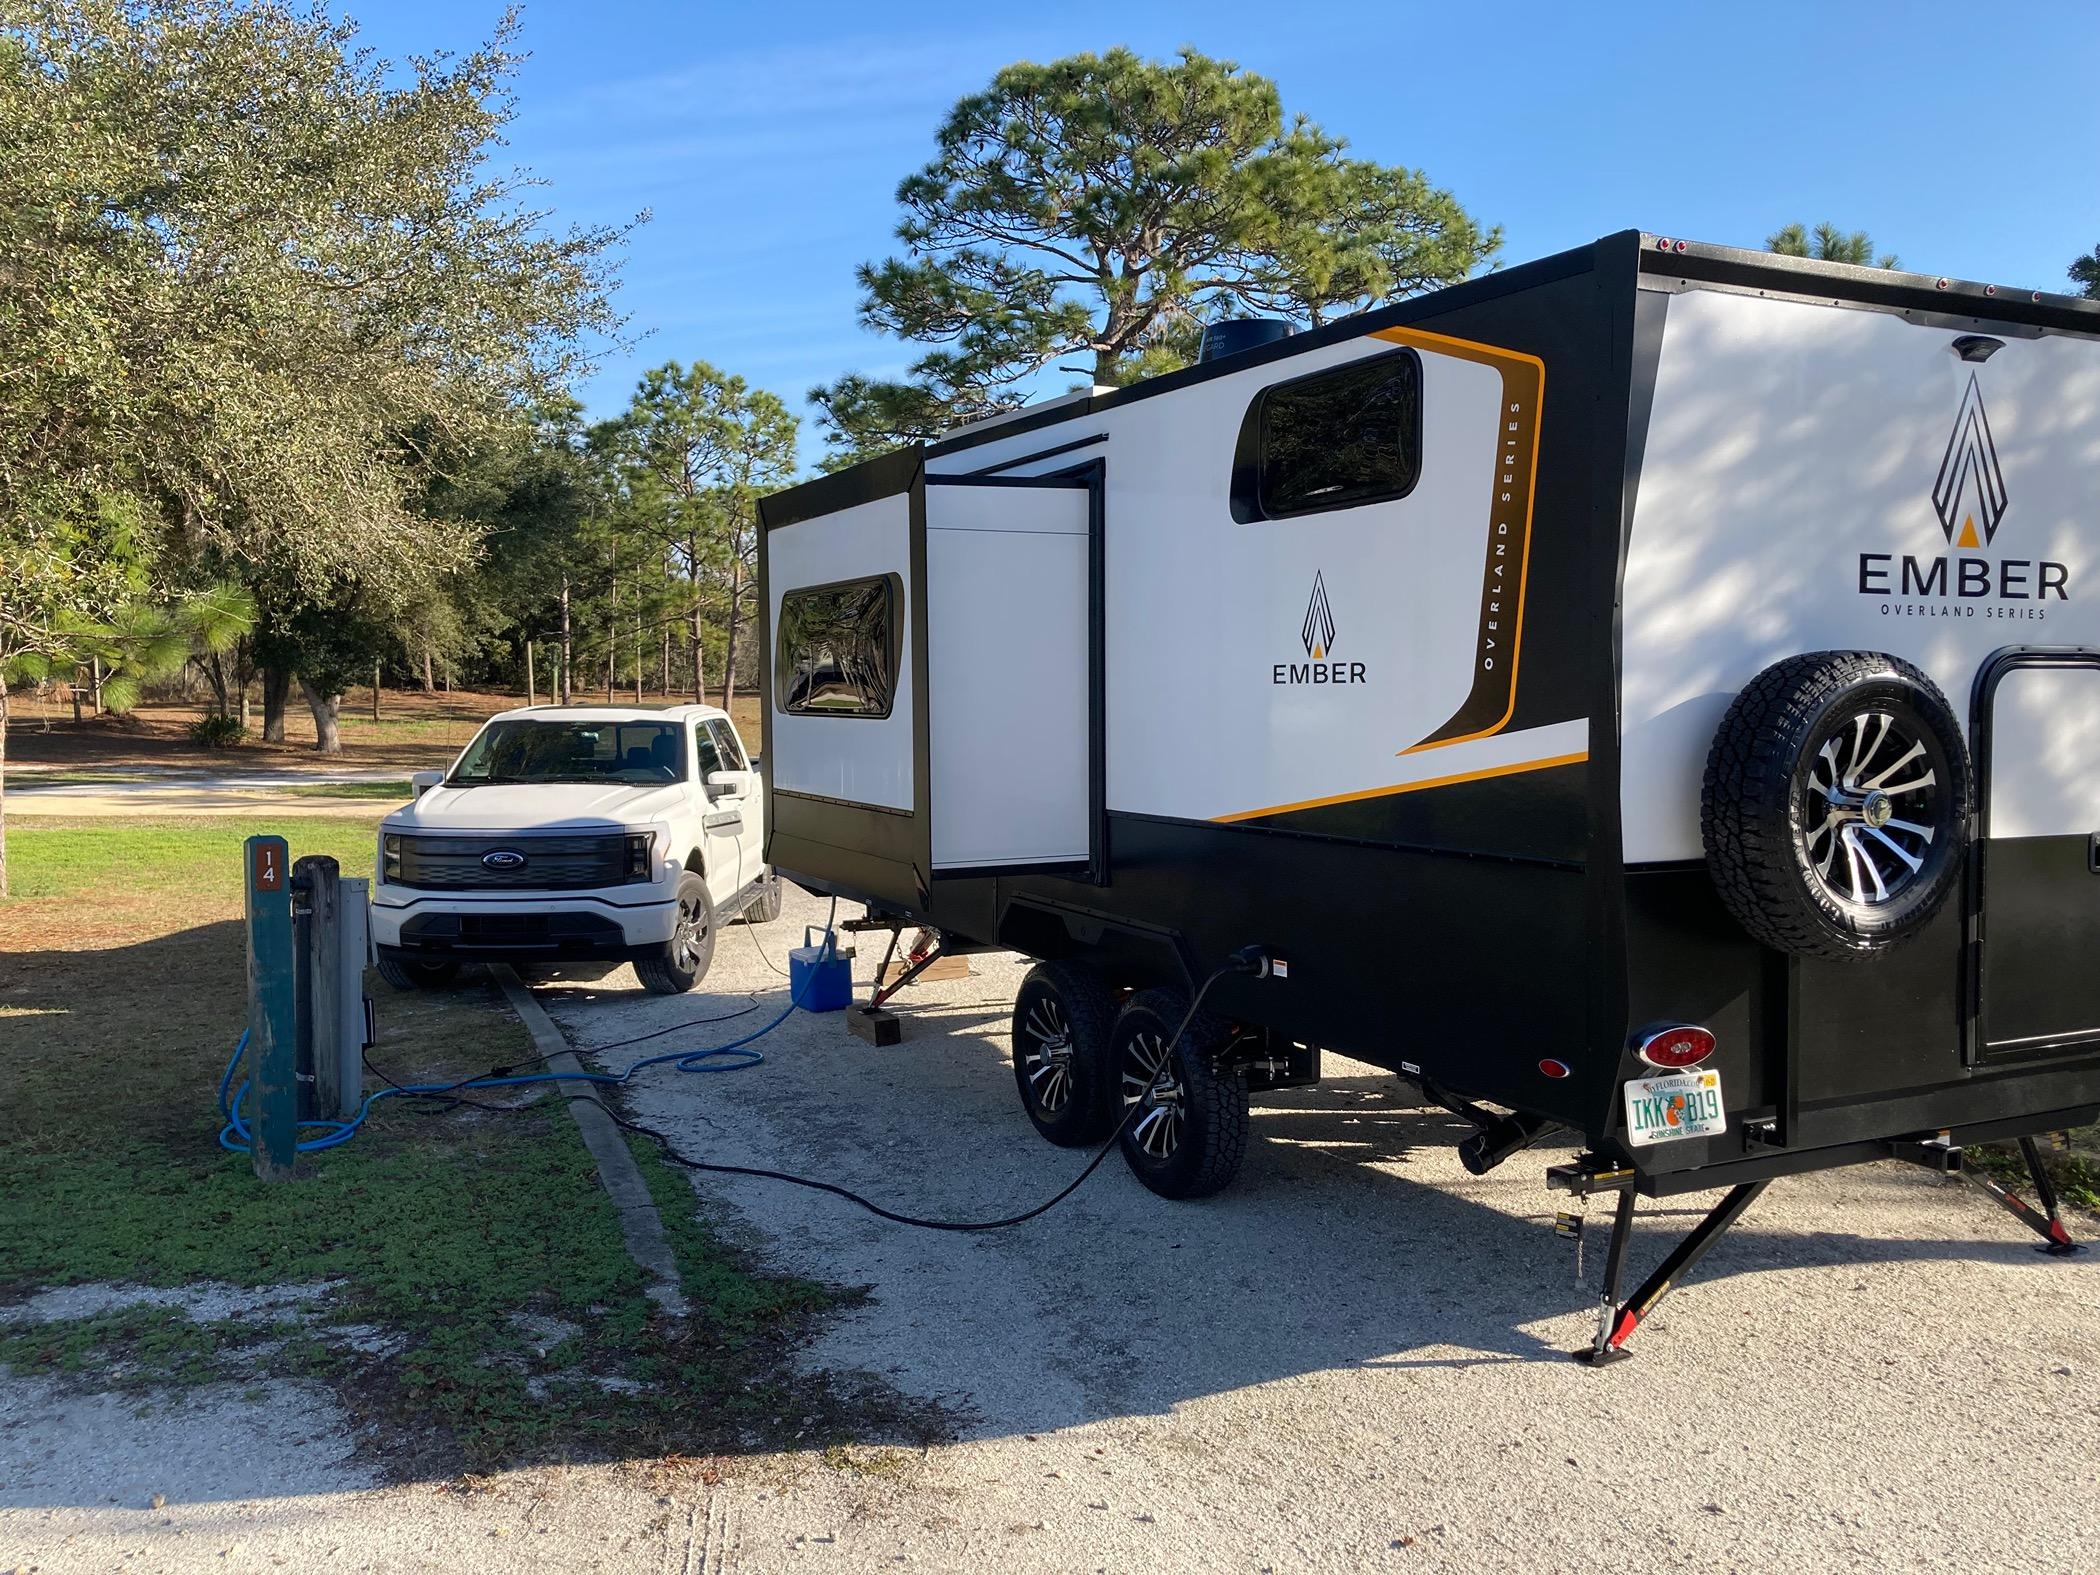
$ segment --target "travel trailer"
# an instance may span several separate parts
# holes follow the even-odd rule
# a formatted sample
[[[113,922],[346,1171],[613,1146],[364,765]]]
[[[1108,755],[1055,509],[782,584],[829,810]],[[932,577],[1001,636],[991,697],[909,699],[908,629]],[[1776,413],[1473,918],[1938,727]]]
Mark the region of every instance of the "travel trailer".
[[[767,498],[762,506],[767,860],[804,887],[866,902],[874,918],[1038,958],[1014,1010],[1016,1088],[1035,1127],[1061,1144],[1118,1140],[1137,1175],[1169,1197],[1224,1187],[1244,1150],[1250,1091],[1315,1081],[1326,1049],[1393,1070],[1478,1125],[1464,1156],[1481,1170],[1556,1127],[1584,1146],[1551,1180],[1574,1193],[1620,1195],[1594,1360],[1616,1356],[1635,1322],[1772,1178],[1892,1155],[1959,1172],[1963,1143],[2079,1125],[2100,1110],[2100,362],[2100,302],[1747,252],[1631,232],[1344,321],[1209,358],[1185,371],[992,419]],[[1650,1283],[1622,1304],[1617,1288],[1634,1197],[1732,1189]],[[1986,1181],[2056,1249],[2069,1242],[2030,1141],[2040,1207]]]

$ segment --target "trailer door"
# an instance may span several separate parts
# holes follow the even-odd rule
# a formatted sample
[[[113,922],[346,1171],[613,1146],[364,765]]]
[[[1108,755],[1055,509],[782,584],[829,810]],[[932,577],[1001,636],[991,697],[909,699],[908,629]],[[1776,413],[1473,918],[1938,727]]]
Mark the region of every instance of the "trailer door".
[[[2018,648],[1997,653],[1978,674],[1973,724],[1979,831],[1971,890],[1974,945],[1972,1050],[1975,1060],[1993,1062],[2100,1048],[2100,868],[2100,651]]]
[[[928,475],[926,481],[927,748],[933,872],[938,875],[1088,863],[1094,853],[1095,687],[1093,593],[1098,489],[1085,477],[1000,479]]]

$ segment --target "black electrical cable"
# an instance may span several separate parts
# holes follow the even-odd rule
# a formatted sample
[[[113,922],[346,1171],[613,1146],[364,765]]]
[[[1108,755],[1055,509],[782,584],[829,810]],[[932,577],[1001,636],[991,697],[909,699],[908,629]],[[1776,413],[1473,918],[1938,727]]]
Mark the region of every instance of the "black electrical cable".
[[[431,1102],[434,1107],[429,1113],[442,1113],[461,1108],[465,1108],[494,1113],[504,1113],[519,1107],[493,1104],[464,1097],[455,1093],[430,1093],[412,1092],[406,1089],[372,1061],[368,1051],[360,1051],[364,1069],[389,1087],[406,1096]]]
[[[843,1186],[775,1170],[699,1161],[680,1153],[665,1133],[627,1119],[591,1095],[565,1095],[569,1100],[584,1099],[596,1104],[616,1127],[653,1140],[668,1161],[692,1171],[775,1181],[832,1195],[856,1205],[884,1220],[906,1226],[946,1232],[973,1233],[1009,1228],[1036,1219],[1072,1195],[1095,1172],[1143,1105],[1134,1101],[1113,1132],[1081,1172],[1056,1195],[1024,1212],[995,1220],[968,1222],[936,1220],[892,1211]],[[1178,1045],[1214,984],[1227,975],[1246,968],[1240,955],[1204,978],[1168,1044]]]

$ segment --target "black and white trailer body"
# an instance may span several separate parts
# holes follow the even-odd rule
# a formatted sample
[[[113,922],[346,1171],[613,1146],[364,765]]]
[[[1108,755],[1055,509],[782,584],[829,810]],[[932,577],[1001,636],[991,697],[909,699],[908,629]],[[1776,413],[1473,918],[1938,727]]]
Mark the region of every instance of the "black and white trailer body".
[[[1322,1047],[1395,1070],[1483,1124],[1468,1160],[1485,1166],[1554,1125],[1587,1145],[1560,1185],[1652,1195],[1734,1186],[1665,1284],[1773,1177],[1896,1154],[1957,1169],[1961,1142],[2078,1125],[2100,1110],[2100,484],[2100,303],[1695,245],[1633,232],[1128,388],[1060,400],[776,494],[762,504],[768,860],[791,878],[967,942],[1041,958],[1016,1008],[1015,1068],[1030,1117],[1053,1140],[1092,1141],[1117,1128],[1137,1172],[1164,1193],[1214,1191],[1236,1164],[1249,1089],[1312,1079]],[[1616,1250],[1601,1350],[1618,1348],[1642,1300],[1618,1311]]]

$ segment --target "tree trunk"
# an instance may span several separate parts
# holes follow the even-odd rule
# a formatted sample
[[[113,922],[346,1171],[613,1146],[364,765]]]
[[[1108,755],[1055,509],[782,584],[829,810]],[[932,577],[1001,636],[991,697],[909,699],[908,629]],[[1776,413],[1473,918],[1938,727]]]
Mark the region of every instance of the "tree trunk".
[[[290,690],[291,674],[286,668],[266,666],[262,669],[263,737],[265,742],[282,744],[285,740],[284,714]]]
[[[221,717],[229,716],[231,710],[229,681],[221,656],[215,652],[199,664],[214,692],[214,712]]]
[[[314,719],[316,731],[316,751],[326,754],[340,754],[342,749],[339,729],[339,713],[342,695],[324,695],[302,676],[300,686]]]
[[[730,710],[735,691],[735,670],[737,639],[739,631],[741,590],[738,570],[733,567],[730,599],[727,617],[724,672],[722,687],[722,709],[726,712]]]
[[[372,721],[376,722],[380,720],[381,663],[375,661],[373,669],[371,703],[370,713]]]
[[[99,657],[93,657],[91,661],[91,696],[93,713],[99,717],[104,712],[102,688],[103,684],[103,672]]]
[[[672,639],[669,624],[665,622],[662,632],[662,650],[660,672],[660,690],[667,701],[670,693],[671,671],[671,653]]]
[[[9,720],[9,693],[6,682],[4,662],[0,662],[0,898],[8,897],[8,878],[5,817],[5,776],[7,731]]]
[[[639,706],[643,701],[644,650],[643,643],[644,628],[640,608],[640,593],[637,585],[635,623],[635,637],[633,655],[635,668],[634,681],[635,703]]]
[[[528,638],[524,643],[524,666],[528,706],[537,705],[534,665],[534,642]]]
[[[244,681],[239,688],[238,711],[239,724],[244,737],[251,726],[251,697],[247,686]]]
[[[559,692],[560,704],[567,705],[571,700],[571,673],[572,653],[570,607],[570,584],[565,574],[561,583],[559,602],[560,618],[560,659]]]
[[[427,694],[433,691],[435,687],[432,655],[429,647],[425,646],[422,652],[422,676],[421,683],[422,691]]]
[[[699,555],[697,534],[689,534],[686,540],[686,561],[693,599],[690,614],[690,636],[692,648],[692,699],[694,703],[704,703],[705,699],[702,611],[699,581]]]
[[[83,688],[80,670],[77,665],[73,672],[70,686],[70,692],[73,715],[73,719],[76,724],[83,720]]]

